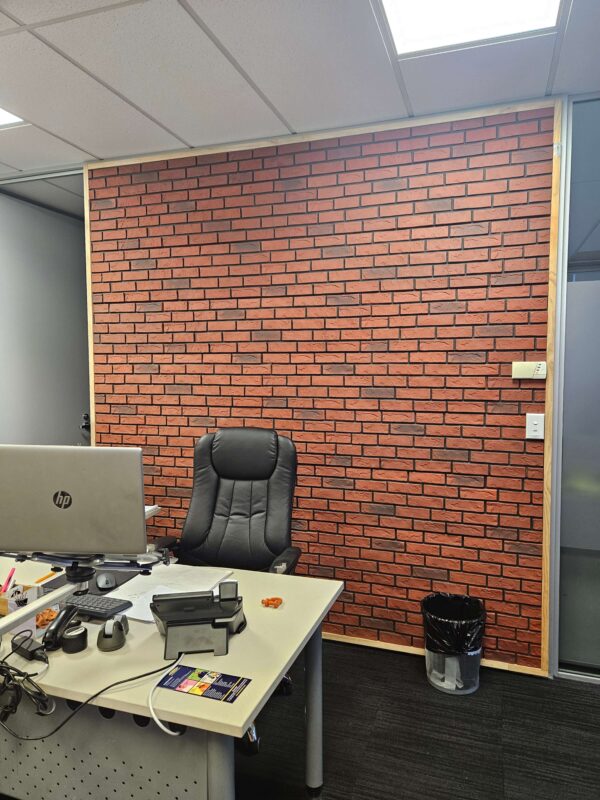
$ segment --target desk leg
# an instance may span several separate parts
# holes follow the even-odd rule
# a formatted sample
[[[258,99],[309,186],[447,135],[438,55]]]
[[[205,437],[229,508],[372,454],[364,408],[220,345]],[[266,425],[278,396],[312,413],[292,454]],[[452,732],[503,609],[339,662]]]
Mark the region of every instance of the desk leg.
[[[234,738],[229,736],[208,732],[207,737],[207,790],[208,800],[235,800]]]
[[[306,715],[306,783],[309,793],[313,796],[319,796],[323,785],[323,729],[322,706],[322,650],[321,627],[319,626],[305,647],[306,691],[305,707]]]

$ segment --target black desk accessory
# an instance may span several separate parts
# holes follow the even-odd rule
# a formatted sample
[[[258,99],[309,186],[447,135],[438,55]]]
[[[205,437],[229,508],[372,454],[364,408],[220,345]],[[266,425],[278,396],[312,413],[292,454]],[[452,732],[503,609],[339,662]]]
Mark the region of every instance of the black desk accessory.
[[[219,591],[216,598],[212,591],[154,595],[150,607],[160,633],[165,637],[165,659],[170,660],[177,658],[183,653],[214,652],[215,655],[227,655],[229,635],[241,632],[246,625],[243,609],[243,600],[237,594],[238,586],[236,581],[224,581],[219,586]]]
[[[62,637],[62,651],[68,654],[73,654],[81,652],[87,648],[88,642],[88,633],[86,627],[80,624],[77,624],[66,629]]]
[[[111,597],[93,594],[74,595],[67,598],[66,602],[76,608],[80,616],[92,619],[107,620],[131,607],[132,603],[129,601]]]
[[[66,630],[74,625],[73,619],[78,612],[78,608],[75,605],[67,604],[51,623],[48,626],[43,637],[43,645],[46,651],[50,652],[60,649]]]

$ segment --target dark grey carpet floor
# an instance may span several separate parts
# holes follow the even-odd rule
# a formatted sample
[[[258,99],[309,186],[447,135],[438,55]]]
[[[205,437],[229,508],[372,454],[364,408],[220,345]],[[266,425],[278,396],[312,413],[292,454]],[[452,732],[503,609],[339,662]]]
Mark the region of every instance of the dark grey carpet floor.
[[[561,680],[552,681],[483,668],[480,690],[472,696],[456,697],[437,692],[425,682],[424,658],[337,643],[324,643],[325,786],[322,800],[552,800],[600,800],[600,686]],[[236,755],[237,800],[299,800],[304,797],[303,673],[301,660],[292,671],[295,687],[292,697],[273,697],[258,720],[262,751],[253,758]]]

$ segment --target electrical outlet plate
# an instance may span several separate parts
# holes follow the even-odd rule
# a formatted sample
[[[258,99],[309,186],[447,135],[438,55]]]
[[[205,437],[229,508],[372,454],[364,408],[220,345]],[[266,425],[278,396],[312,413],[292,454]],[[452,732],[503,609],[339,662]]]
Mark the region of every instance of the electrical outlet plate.
[[[527,413],[526,416],[526,439],[544,439],[544,432],[545,414]]]
[[[531,362],[512,362],[512,379],[545,379],[547,376],[547,365],[545,361]]]

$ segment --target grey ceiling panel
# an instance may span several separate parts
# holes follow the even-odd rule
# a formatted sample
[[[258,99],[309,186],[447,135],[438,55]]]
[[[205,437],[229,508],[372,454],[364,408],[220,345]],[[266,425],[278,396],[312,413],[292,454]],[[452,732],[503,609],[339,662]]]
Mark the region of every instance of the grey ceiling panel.
[[[600,50],[599,46],[600,22],[600,0],[575,0],[569,18],[562,45],[552,93],[576,93],[596,91],[600,90]]]
[[[17,115],[69,141],[86,152],[101,157],[109,157],[170,149],[181,147],[181,142],[27,32],[0,37],[0,74],[4,77],[0,84],[0,107],[10,108]]]
[[[0,32],[12,29],[17,27],[15,23],[11,19],[4,15],[5,14],[0,13]]]
[[[2,178],[18,174],[18,170],[11,166],[0,162],[0,178]]]
[[[35,180],[1,185],[0,191],[47,207],[83,218],[84,210],[83,199],[72,193],[51,184],[45,180]]]
[[[401,67],[415,115],[486,105],[507,101],[544,96],[553,50],[555,35],[550,34],[520,40],[476,47],[402,60]]]
[[[598,137],[597,133],[600,129],[600,101],[594,100],[587,102],[578,102],[573,109],[573,123],[577,132],[576,143],[572,150],[571,163],[571,181],[575,183],[586,181],[600,181],[600,157]]]
[[[43,29],[43,36],[95,75],[145,110],[192,145],[241,140],[286,133],[287,129],[201,29],[177,3],[166,3],[162,0],[149,0],[149,2],[53,25]]]
[[[600,251],[600,180],[594,180],[583,182],[578,182],[573,184],[570,197],[569,257],[579,252]]]
[[[368,0],[253,0],[247,3],[236,0],[188,0],[193,9],[288,121],[298,131],[314,130],[406,116],[406,111],[399,89]]]
[[[7,11],[25,23],[35,23],[58,18],[64,16],[97,10],[103,7],[113,5],[120,0],[0,0],[0,9]]]
[[[67,164],[78,164],[90,158],[86,153],[31,125],[23,125],[9,128],[0,128],[0,160],[12,165],[20,170],[29,170],[60,166]]]
[[[48,178],[47,181],[52,184],[72,193],[83,197],[84,193],[83,184],[83,176],[80,174],[76,175]]]

